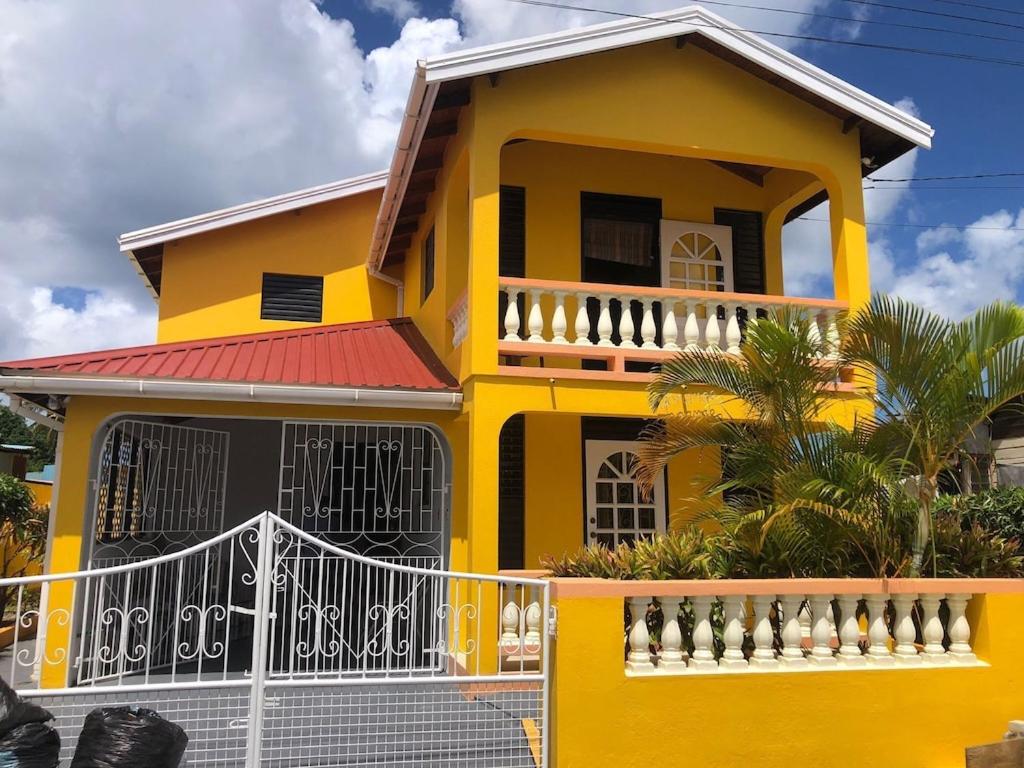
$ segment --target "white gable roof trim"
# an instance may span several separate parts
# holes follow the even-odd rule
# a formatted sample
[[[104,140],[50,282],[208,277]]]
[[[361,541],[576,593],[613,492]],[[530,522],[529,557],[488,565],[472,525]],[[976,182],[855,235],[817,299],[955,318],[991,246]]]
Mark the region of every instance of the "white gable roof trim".
[[[824,99],[923,148],[930,148],[934,129],[925,122],[879,99],[698,5],[673,11],[599,24],[451,53],[419,62],[401,132],[403,139],[413,138],[412,146],[403,147],[400,139],[391,168],[372,243],[369,262],[379,266],[382,262],[393,223],[429,112],[422,108],[441,83],[646,43],[696,32],[756,64]]]
[[[190,217],[123,234],[117,238],[121,252],[130,252],[134,250],[264,217],[383,188],[388,178],[389,171],[378,171],[251,202]]]

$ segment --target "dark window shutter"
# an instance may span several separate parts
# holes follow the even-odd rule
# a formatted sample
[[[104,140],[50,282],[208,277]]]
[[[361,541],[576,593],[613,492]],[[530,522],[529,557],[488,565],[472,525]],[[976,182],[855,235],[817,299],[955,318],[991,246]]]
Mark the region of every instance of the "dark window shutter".
[[[715,224],[732,227],[734,291],[741,293],[764,294],[766,290],[765,265],[762,214],[756,211],[748,211],[725,209],[715,209]]]
[[[421,298],[421,302],[425,301],[432,291],[434,286],[435,274],[435,231],[432,227],[422,245]]]
[[[310,276],[263,273],[261,308],[261,319],[312,322],[322,322],[323,276]]]
[[[525,415],[517,414],[508,419],[501,430],[499,438],[498,539],[498,563],[500,569],[524,569],[525,553]]]
[[[525,188],[502,185],[500,189],[499,202],[499,275],[507,277],[525,277],[525,192]]]
[[[499,275],[505,277],[525,277],[525,214],[525,188],[512,186],[501,185],[499,196]],[[507,297],[502,291],[499,295],[498,331],[500,339],[505,333],[503,321],[507,307]],[[518,302],[520,317],[524,318],[525,304],[525,296],[521,295]],[[505,364],[515,364],[509,359]]]

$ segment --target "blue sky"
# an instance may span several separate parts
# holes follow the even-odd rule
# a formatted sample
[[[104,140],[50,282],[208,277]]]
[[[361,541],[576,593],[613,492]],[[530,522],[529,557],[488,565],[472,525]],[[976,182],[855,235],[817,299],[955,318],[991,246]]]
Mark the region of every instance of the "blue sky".
[[[133,0],[0,0],[4,45],[0,45],[0,297],[0,357],[7,358],[147,342],[153,339],[155,307],[114,242],[118,233],[386,166],[415,59],[455,49],[614,18],[606,15],[531,7],[505,0],[219,0],[181,0],[173,4],[139,4]],[[874,284],[958,317],[989,298],[1020,299],[1024,286],[1024,177],[921,185],[909,190],[865,192],[870,219],[879,223],[870,232]],[[858,47],[768,38],[884,100],[915,110],[938,131],[932,151],[914,153],[876,175],[952,175],[1023,170],[1024,68],[894,53]],[[1016,14],[1000,14],[944,0],[886,0],[890,4],[998,22],[991,23],[910,13],[856,0],[728,0],[761,9],[708,4],[708,8],[748,28],[915,48],[941,49],[1024,62],[1024,7],[1016,0],[986,0],[985,5],[1019,9]],[[786,229],[787,292],[829,296],[831,281],[824,224],[800,221]],[[644,13],[684,5],[670,0],[588,0],[587,5]],[[928,26],[1013,39],[1007,42],[885,26],[890,23]],[[775,12],[763,8],[855,17],[861,25]],[[958,225],[939,229],[899,226],[933,224]]]

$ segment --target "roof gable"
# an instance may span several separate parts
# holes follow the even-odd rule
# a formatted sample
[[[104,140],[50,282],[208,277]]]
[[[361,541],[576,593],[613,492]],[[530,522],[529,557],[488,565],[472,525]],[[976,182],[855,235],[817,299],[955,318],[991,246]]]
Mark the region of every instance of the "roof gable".
[[[879,139],[880,150],[875,152],[881,165],[915,146],[930,147],[933,129],[923,121],[863,91],[791,53],[695,4],[683,9],[600,24],[451,53],[419,62],[410,93],[404,120],[375,227],[369,262],[380,267],[389,253],[402,250],[405,234],[394,235],[395,221],[410,219],[406,197],[412,175],[419,174],[414,186],[433,187],[433,177],[426,178],[437,162],[423,164],[419,157],[423,145],[439,125],[433,116],[441,100],[446,111],[459,85],[475,77],[673,38],[686,39],[844,120],[844,130],[860,122],[869,140]]]

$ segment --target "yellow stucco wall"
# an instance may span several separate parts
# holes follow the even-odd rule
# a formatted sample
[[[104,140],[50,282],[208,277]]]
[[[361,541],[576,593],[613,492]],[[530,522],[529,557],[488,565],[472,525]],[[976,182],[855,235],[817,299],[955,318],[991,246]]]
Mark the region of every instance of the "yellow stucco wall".
[[[780,202],[781,183],[759,186],[703,159],[539,141],[506,144],[501,151],[501,183],[526,188],[526,277],[548,280],[580,280],[581,240],[580,192],[589,192],[657,198],[662,201],[662,218],[714,224],[716,208],[728,208],[761,212],[765,219]],[[782,286],[781,263],[769,262],[765,265],[768,285]],[[797,171],[774,171],[805,186],[814,184],[814,176]],[[774,234],[781,239],[781,228]]]
[[[469,360],[471,373],[490,373],[497,367],[498,223],[498,188],[517,173],[503,158],[530,151],[505,146],[510,139],[521,138],[684,158],[708,159],[765,165],[793,172],[765,184],[765,206],[773,208],[766,225],[766,238],[777,240],[783,214],[775,210],[795,204],[794,193],[810,194],[812,185],[797,183],[814,177],[830,194],[835,296],[859,306],[869,295],[859,144],[856,132],[843,133],[840,120],[691,45],[678,50],[672,40],[505,72],[495,88],[483,77],[474,82],[470,115],[465,121],[470,157],[471,228],[469,269],[471,326]],[[556,231],[558,260],[579,258],[570,228],[578,226],[578,216],[571,210],[564,214],[573,223]],[[776,247],[767,254],[774,276],[768,288],[779,290],[780,256]],[[677,201],[675,210],[687,211],[687,203]],[[533,240],[527,248],[549,248]],[[596,183],[597,168],[587,171]],[[685,194],[672,199],[684,202]]]
[[[574,415],[528,413],[525,422],[525,529],[524,568],[537,568],[541,557],[573,551],[585,543],[584,474],[584,453],[581,418]],[[669,528],[677,528],[693,514],[687,499],[693,495],[694,483],[718,473],[719,466],[717,451],[690,451],[674,459],[667,468],[666,508]]]
[[[772,768],[843,765],[896,766],[903,768],[953,768],[964,764],[964,747],[1000,740],[1008,720],[1020,717],[1020,687],[1024,682],[1024,659],[1018,651],[1023,632],[1024,594],[994,594],[974,597],[969,610],[976,654],[992,666],[973,668],[938,668],[675,676],[625,677],[623,654],[623,600],[619,598],[557,599],[558,631],[554,646],[552,765],[561,768],[600,766],[639,768],[676,763],[711,768],[754,765]]]
[[[159,311],[158,341],[167,342],[304,327],[311,324],[260,319],[262,276],[264,272],[324,276],[323,322],[327,324],[394,317],[396,312],[395,288],[369,276],[365,265],[374,220],[380,203],[380,191],[373,191],[188,237],[165,245]]]

